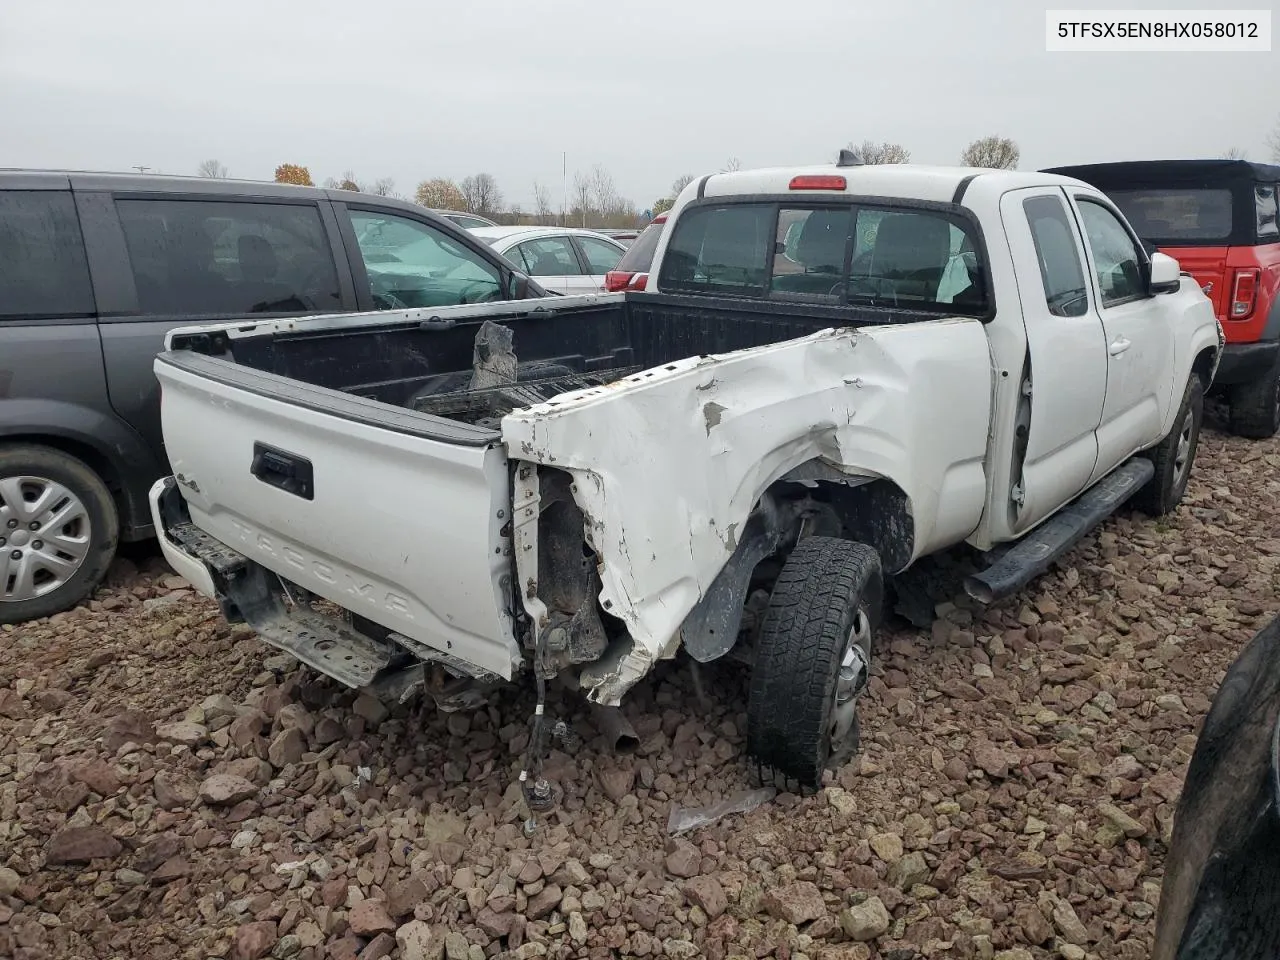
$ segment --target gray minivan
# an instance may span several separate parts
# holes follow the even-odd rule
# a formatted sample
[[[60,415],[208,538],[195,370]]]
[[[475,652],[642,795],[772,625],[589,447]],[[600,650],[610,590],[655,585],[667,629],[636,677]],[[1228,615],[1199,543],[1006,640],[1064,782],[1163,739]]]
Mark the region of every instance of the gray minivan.
[[[259,318],[422,307],[546,296],[545,291],[461,227],[412,203],[351,192],[271,183],[157,176],[0,169],[0,624],[57,614],[81,601],[99,585],[120,542],[154,536],[146,496],[150,483],[169,472],[161,439],[159,393],[151,367],[169,328],[246,317]]]

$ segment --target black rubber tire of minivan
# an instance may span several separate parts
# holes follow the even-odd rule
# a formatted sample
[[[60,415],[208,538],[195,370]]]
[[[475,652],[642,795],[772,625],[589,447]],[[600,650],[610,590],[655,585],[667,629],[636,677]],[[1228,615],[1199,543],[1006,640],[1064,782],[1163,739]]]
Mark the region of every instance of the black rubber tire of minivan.
[[[1175,509],[1182,500],[1193,469],[1204,412],[1203,384],[1199,376],[1194,373],[1188,380],[1174,425],[1159,445],[1146,453],[1155,468],[1154,476],[1131,498],[1133,506],[1152,517],[1165,515]],[[1189,448],[1186,454],[1185,472],[1178,467],[1177,455],[1180,438],[1189,428]]]
[[[747,748],[763,784],[794,792],[816,790],[833,755],[850,756],[859,743],[856,716],[846,743],[832,745],[830,728],[841,664],[857,616],[864,615],[869,622],[869,646],[882,620],[884,588],[880,560],[875,549],[865,544],[817,535],[800,540],[792,551],[774,585],[762,625],[752,665],[747,715]]]
[[[1234,435],[1252,439],[1266,439],[1275,435],[1280,429],[1280,351],[1266,374],[1256,380],[1231,386],[1228,392],[1230,430]]]
[[[117,507],[106,485],[94,471],[78,458],[52,447],[30,444],[0,445],[0,478],[19,476],[41,477],[63,485],[84,503],[91,527],[90,547],[82,565],[63,585],[45,594],[21,601],[0,601],[0,624],[14,624],[55,615],[76,606],[93,593],[104,578],[115,555],[118,543],[119,523]]]

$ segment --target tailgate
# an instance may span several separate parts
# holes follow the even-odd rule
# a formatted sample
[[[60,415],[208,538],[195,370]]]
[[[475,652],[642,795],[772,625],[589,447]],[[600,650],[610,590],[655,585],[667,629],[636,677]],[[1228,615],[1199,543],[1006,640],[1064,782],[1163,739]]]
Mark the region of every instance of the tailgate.
[[[185,351],[161,353],[154,366],[162,391],[162,423],[167,454],[193,522],[205,532],[286,579],[385,627],[509,679],[518,657],[508,602],[509,547],[502,531],[510,504],[507,458],[495,432],[399,409]]]

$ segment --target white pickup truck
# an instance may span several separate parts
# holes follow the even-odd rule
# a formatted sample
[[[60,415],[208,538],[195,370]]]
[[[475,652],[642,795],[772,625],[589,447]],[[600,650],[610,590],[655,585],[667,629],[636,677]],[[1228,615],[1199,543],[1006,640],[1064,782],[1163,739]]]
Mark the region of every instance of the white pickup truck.
[[[271,642],[345,684],[391,696],[423,689],[448,710],[502,682],[530,676],[540,692],[528,796],[546,731],[544,681],[559,676],[603,708],[615,707],[654,664],[683,650],[700,663],[733,653],[752,663],[747,749],[769,778],[809,788],[857,743],[855,702],[866,680],[886,580],[924,556],[967,541],[991,561],[965,587],[986,603],[1019,589],[1128,498],[1152,515],[1172,510],[1184,494],[1223,337],[1208,299],[1168,256],[1147,253],[1116,209],[1098,190],[1062,176],[972,169],[841,165],[714,174],[692,182],[678,198],[653,261],[648,292],[305,319],[262,320],[174,331],[157,361],[166,448],[174,473],[151,491],[156,525],[172,566]],[[748,597],[768,597],[762,609],[743,616]]]

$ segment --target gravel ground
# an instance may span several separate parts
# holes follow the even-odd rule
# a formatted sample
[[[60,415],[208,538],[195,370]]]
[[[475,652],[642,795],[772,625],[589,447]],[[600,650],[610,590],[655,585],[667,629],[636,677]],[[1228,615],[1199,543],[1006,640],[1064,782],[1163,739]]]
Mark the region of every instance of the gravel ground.
[[[1246,442],[1207,431],[1185,505],[1163,521],[1121,515],[1020,596],[985,611],[945,603],[932,631],[895,624],[885,631],[862,714],[863,751],[816,797],[784,796],[671,840],[666,833],[671,806],[702,807],[751,788],[743,752],[745,689],[742,667],[715,664],[696,680],[687,664],[672,664],[639,689],[628,710],[643,743],[635,757],[611,758],[583,717],[580,749],[553,753],[546,770],[566,787],[565,803],[525,840],[516,773],[532,704],[519,691],[472,715],[359,701],[229,625],[154,558],[120,562],[91,606],[44,621],[0,629],[0,955],[21,958],[375,958],[593,957],[963,958],[1146,957],[1174,805],[1197,728],[1224,671],[1243,644],[1276,612],[1280,559],[1280,441]]]

